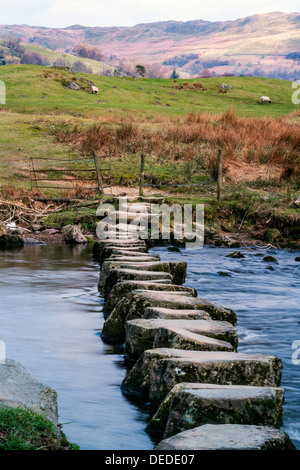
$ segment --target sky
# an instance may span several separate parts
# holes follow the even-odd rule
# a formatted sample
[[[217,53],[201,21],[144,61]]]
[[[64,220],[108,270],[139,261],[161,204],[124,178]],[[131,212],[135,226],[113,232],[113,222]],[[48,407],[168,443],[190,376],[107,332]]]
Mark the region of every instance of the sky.
[[[238,0],[215,0],[211,1],[195,0],[0,0],[0,24],[23,24],[53,27],[64,27],[76,24],[87,26],[131,26],[135,24],[170,20],[185,21],[200,19],[212,21],[232,20],[245,17],[257,13],[264,13],[278,11],[293,13],[299,11],[299,0],[251,0],[251,2],[242,2]]]

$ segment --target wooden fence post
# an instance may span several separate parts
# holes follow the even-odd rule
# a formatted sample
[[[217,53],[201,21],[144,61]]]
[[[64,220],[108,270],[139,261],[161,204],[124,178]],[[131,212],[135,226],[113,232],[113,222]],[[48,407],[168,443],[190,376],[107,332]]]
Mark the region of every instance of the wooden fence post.
[[[143,153],[141,153],[141,160],[140,177],[139,195],[139,196],[143,196],[144,194],[144,171],[145,161],[145,157]]]
[[[223,175],[222,160],[222,149],[219,149],[218,152],[218,168],[217,187],[217,200],[220,202],[222,195],[222,179]]]
[[[101,173],[100,171],[98,159],[94,151],[93,154],[93,158],[94,160],[97,177],[98,183],[98,188],[99,194],[103,194],[103,186]]]

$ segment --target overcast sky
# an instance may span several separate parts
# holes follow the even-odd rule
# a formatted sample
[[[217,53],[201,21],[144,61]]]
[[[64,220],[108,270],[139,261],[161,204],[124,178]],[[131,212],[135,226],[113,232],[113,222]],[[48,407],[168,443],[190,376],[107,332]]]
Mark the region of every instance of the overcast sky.
[[[24,24],[55,27],[64,27],[75,24],[79,24],[87,26],[129,26],[141,23],[169,20],[185,21],[197,19],[203,19],[212,21],[221,20],[232,20],[258,13],[263,13],[276,11],[291,12],[299,12],[299,0],[254,0],[245,3],[238,0],[216,0],[212,1],[194,0],[0,0],[0,24]]]

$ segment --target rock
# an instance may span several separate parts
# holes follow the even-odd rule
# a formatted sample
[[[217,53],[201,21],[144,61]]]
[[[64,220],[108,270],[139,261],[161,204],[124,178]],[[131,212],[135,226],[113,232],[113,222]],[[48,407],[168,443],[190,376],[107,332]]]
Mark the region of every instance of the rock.
[[[154,262],[158,262],[160,261],[158,257],[156,256],[152,256],[146,253],[139,253],[139,257],[138,255],[134,255],[132,256],[128,254],[124,255],[114,254],[107,258],[105,262],[109,262],[122,263],[126,264],[129,263],[141,263]]]
[[[122,240],[118,239],[116,240],[103,240],[99,242],[95,242],[93,248],[93,254],[96,259],[101,263],[103,260],[116,253],[123,254],[120,252],[127,252],[125,253],[131,252],[130,254],[138,252],[147,252],[147,247],[145,242],[141,240],[135,240],[137,241],[129,240]]]
[[[105,281],[105,284],[103,290],[104,298],[107,298],[109,293],[114,286],[117,282],[126,281],[126,280],[130,281],[134,280],[139,281],[159,281],[172,283],[173,279],[172,275],[168,273],[153,271],[147,271],[127,269],[115,269],[110,272]]]
[[[0,236],[0,248],[5,249],[17,247],[23,247],[24,245],[24,241],[22,237],[16,234],[2,234],[4,235]]]
[[[274,257],[270,255],[266,256],[263,259],[264,262],[273,263],[271,262],[275,263],[278,263],[278,260]]]
[[[297,450],[286,433],[273,428],[251,425],[227,424],[221,424],[217,425],[211,424],[208,424],[183,432],[162,441],[153,449],[158,451],[171,450],[269,450]]]
[[[105,286],[107,277],[108,277],[112,270],[119,269],[126,269],[146,271],[166,272],[172,274],[173,284],[183,284],[186,275],[187,263],[179,262],[177,263],[157,261],[141,262],[114,261],[107,260],[102,263],[101,268],[99,283],[100,288]]]
[[[34,232],[42,230],[43,226],[42,228],[42,225],[38,224],[32,224],[31,228]]]
[[[24,244],[35,245],[45,245],[47,244],[36,239],[28,237],[24,237]]]
[[[282,407],[284,392],[283,388],[267,387],[239,386],[190,383],[183,383],[175,386],[167,396],[147,426],[147,432],[163,434],[164,439],[183,431],[205,424],[244,424],[275,427],[279,428],[282,422]]]
[[[224,83],[220,83],[219,85],[219,88],[224,90],[228,90],[232,89],[232,86],[229,85],[223,82]]]
[[[231,273],[222,271],[220,271],[219,270],[218,275],[222,276],[231,277],[232,276]]]
[[[207,311],[212,319],[224,321],[228,321],[235,324],[236,316],[232,311],[213,304],[207,300],[187,296],[177,292],[178,295],[174,295],[174,292],[169,292],[161,291],[157,292],[153,291],[141,291],[139,292],[133,291],[125,297],[118,303],[105,322],[102,333],[103,340],[116,342],[124,341],[125,337],[125,321],[143,317],[147,307],[158,307],[176,309],[188,309],[203,310]]]
[[[73,81],[69,83],[66,88],[68,88],[72,90],[78,91],[82,88],[75,82]]]
[[[163,348],[168,348],[209,351],[233,351],[237,346],[238,340],[236,331],[230,323],[207,320],[196,320],[192,321],[188,320],[137,319],[135,320],[127,321],[125,325],[126,334],[125,343],[125,353],[128,358],[136,360],[146,349]]]
[[[165,308],[157,307],[146,307],[144,314],[144,319],[169,319],[176,320],[180,319],[189,320],[211,320],[210,314],[203,310],[176,309]]]
[[[178,247],[174,246],[170,247],[168,247],[168,251],[173,252],[181,252],[181,251]]]
[[[80,244],[87,243],[87,240],[82,233],[80,227],[75,225],[68,225],[64,227],[63,226],[62,232],[63,238],[66,243],[71,244]]]
[[[271,271],[275,271],[275,268],[272,266],[268,266],[270,267],[265,268]]]
[[[294,205],[298,205],[296,206],[300,205],[300,196],[294,201]]]
[[[43,229],[43,234],[49,235],[53,235],[59,233],[60,233],[60,231],[56,229],[45,229],[44,231]],[[71,225],[64,227],[64,229],[63,230],[67,228],[68,227],[77,227],[75,226],[69,226]]]
[[[245,258],[245,254],[244,256],[241,252],[237,251],[232,253],[231,253],[227,255],[225,256],[227,257],[240,259],[238,258]]]
[[[115,307],[120,300],[134,290],[146,290],[167,291],[186,292],[194,297],[198,296],[196,290],[192,288],[180,286],[173,284],[160,282],[160,280],[156,281],[126,281],[118,282],[112,289],[109,293],[104,306],[104,313],[110,313]]]
[[[0,406],[16,407],[21,406],[32,409],[45,415],[45,417],[57,426],[58,422],[57,393],[51,388],[45,385],[30,375],[22,365],[15,361],[7,359],[5,363],[0,363]]]
[[[243,385],[276,387],[280,384],[281,374],[281,362],[277,357],[263,354],[250,354],[227,352],[190,351],[179,349],[158,348],[145,351],[140,357],[123,381],[122,388],[127,394],[140,397],[154,404],[159,404],[176,384],[183,382],[205,383],[221,385]]]
[[[295,260],[296,262],[300,262],[300,257],[296,257]]]

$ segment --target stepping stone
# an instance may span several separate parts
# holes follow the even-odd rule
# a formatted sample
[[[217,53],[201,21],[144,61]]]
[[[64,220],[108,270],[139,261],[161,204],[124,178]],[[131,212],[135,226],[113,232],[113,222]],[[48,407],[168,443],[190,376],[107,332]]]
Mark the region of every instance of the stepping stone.
[[[274,427],[279,428],[282,423],[282,405],[285,391],[281,388],[271,387],[262,387],[231,385],[221,385],[190,383],[182,383],[175,386],[167,396],[147,426],[146,431],[152,434],[160,434],[167,438],[184,431],[205,424],[245,424]]]
[[[147,248],[145,247],[136,247],[120,248],[112,246],[106,246],[99,251],[98,255],[94,255],[96,258],[100,263],[101,264],[106,260],[115,255],[118,256],[126,256],[135,257],[143,255],[147,255]],[[159,256],[157,254],[157,259],[160,260]],[[151,256],[155,256],[156,255],[151,255]]]
[[[113,262],[117,262],[115,263],[121,262],[126,263],[124,264],[130,263],[159,262],[160,260],[158,256],[152,256],[146,253],[145,254],[141,253],[140,252],[139,256],[135,255],[133,256],[116,254],[109,257],[106,261]]]
[[[57,394],[55,390],[47,386],[31,376],[23,366],[14,360],[7,359],[5,362],[0,362],[0,407],[17,407],[19,406],[31,409],[39,413],[44,414],[46,418],[53,422],[56,427],[58,425]]]
[[[264,450],[296,450],[288,435],[282,431],[268,427],[264,427],[252,425],[226,424],[212,425],[214,424],[208,424],[183,432],[162,441],[153,449],[158,451],[171,450]]]
[[[173,282],[176,284],[183,284],[186,276],[187,263],[183,262],[177,262],[179,263],[157,261],[147,262],[134,262],[112,261],[108,260],[102,263],[101,268],[99,283],[99,287],[105,286],[107,278],[112,270],[119,269],[129,269],[133,270],[165,272],[172,274]]]
[[[122,388],[126,393],[143,398],[155,404],[159,404],[177,383],[186,382],[205,383],[221,385],[244,385],[277,387],[280,383],[281,375],[281,361],[277,357],[264,354],[251,354],[223,352],[189,351],[180,349],[159,348],[145,351],[140,357],[123,381]]]
[[[116,283],[124,281],[134,281],[132,280],[141,281],[151,281],[167,282],[172,283],[173,279],[172,275],[168,273],[152,271],[145,271],[126,269],[116,269],[111,271],[106,280],[103,290],[104,298],[107,298],[110,292]]]
[[[210,314],[203,310],[175,309],[156,307],[149,307],[145,309],[144,316],[145,319],[165,319],[176,320],[180,319],[191,320],[211,320]]]
[[[134,290],[144,290],[167,291],[172,291],[176,292],[187,293],[195,298],[197,296],[197,292],[195,289],[191,288],[168,283],[160,281],[161,280],[155,281],[125,281],[119,282],[113,287],[108,296],[105,300],[106,302],[103,309],[104,313],[110,313],[115,307],[120,300]]]
[[[125,325],[126,332],[125,347],[125,354],[130,359],[138,359],[143,352],[148,349],[161,348],[169,348],[195,350],[210,351],[233,351],[237,348],[238,338],[235,328],[229,322],[221,322],[210,320],[195,320],[192,322],[189,320],[162,320],[158,319],[154,320],[137,319],[135,320],[127,321]]]
[[[145,291],[143,292],[132,292],[122,299],[118,303],[107,319],[104,325],[102,335],[105,341],[123,342],[125,339],[125,322],[131,320],[138,318],[143,318],[147,307],[160,307],[178,310],[179,309],[187,309],[204,310],[208,312],[211,319],[233,322],[236,318],[235,314],[231,311],[213,304],[205,299],[200,299],[185,295],[176,295],[172,292],[165,292]],[[105,290],[108,283],[108,279],[116,273],[117,277],[116,281],[122,280],[118,274],[121,270],[113,270],[107,279]],[[136,274],[143,271],[135,271]]]
[[[131,240],[123,239],[125,240],[117,239],[111,240],[110,238],[106,240],[102,240],[94,243],[93,248],[93,255],[101,262],[103,254],[102,253],[104,250],[105,254],[108,250],[109,255],[104,256],[108,258],[114,249],[123,250],[130,250],[140,252],[147,252],[147,248],[146,244],[144,240]]]

